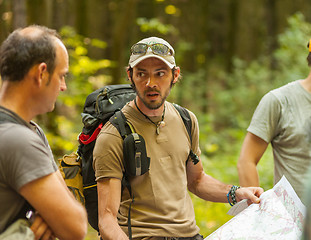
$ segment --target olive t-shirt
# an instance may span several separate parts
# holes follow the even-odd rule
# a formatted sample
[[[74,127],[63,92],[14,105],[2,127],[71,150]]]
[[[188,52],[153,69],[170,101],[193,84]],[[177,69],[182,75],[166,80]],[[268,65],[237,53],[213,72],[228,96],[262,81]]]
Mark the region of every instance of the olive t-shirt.
[[[179,114],[175,108],[171,103],[166,102],[165,105],[164,127],[160,128],[158,135],[156,132],[156,126],[152,123],[144,116],[128,104],[122,110],[130,123],[134,126],[135,130],[138,134],[142,135],[146,143],[147,154],[150,158],[150,170],[142,176],[135,177],[131,182],[131,187],[135,200],[131,208],[131,222],[133,239],[137,238],[154,236],[171,237],[192,237],[200,231],[196,224],[193,206],[191,199],[187,190],[187,182],[186,163],[190,149],[199,156],[201,152],[199,148],[199,131],[197,119],[190,111],[192,122],[192,145],[184,124]],[[119,133],[111,123],[107,123],[102,130],[97,139],[94,150],[94,161],[95,175],[98,180],[105,177],[122,179],[123,163],[123,141]],[[129,204],[131,200],[127,190],[125,188],[122,194],[121,204],[118,215],[118,221],[123,231],[127,233],[127,221]],[[152,118],[155,123],[161,120],[161,115],[158,119]]]

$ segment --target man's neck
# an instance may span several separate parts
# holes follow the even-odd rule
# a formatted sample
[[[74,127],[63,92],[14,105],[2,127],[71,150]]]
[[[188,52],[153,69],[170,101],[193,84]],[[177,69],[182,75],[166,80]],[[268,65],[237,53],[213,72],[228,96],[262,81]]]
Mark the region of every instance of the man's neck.
[[[304,79],[300,82],[304,89],[305,89],[309,92],[311,93],[311,70],[307,78]]]
[[[26,101],[27,101],[27,97],[23,96],[23,93],[27,92],[27,89],[23,89],[23,91],[14,87],[9,86],[4,82],[1,87],[0,92],[0,106],[10,110],[15,113],[21,118],[27,122],[30,122],[33,117],[35,117],[30,113],[32,112],[29,107],[29,106]]]

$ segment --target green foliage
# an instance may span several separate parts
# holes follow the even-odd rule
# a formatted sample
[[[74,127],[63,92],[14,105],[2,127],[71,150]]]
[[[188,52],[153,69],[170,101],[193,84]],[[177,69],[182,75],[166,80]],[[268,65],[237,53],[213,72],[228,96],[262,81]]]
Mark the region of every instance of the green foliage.
[[[169,24],[164,24],[156,18],[149,19],[143,18],[138,18],[136,22],[137,24],[140,28],[141,32],[156,32],[161,34],[166,35],[169,33],[173,33],[177,31],[177,30],[173,25]]]
[[[95,39],[86,38],[80,35],[76,34],[72,27],[63,27],[60,33],[65,44],[68,50],[70,58],[70,77],[68,81],[68,88],[67,93],[64,94],[62,100],[67,103],[75,105],[79,107],[83,106],[86,96],[93,91],[99,87],[104,85],[108,83],[110,79],[110,76],[102,72],[108,68],[114,66],[114,64],[111,60],[105,59],[96,60],[92,59],[88,56],[88,49],[92,47],[103,49],[107,46],[106,42]]]
[[[50,131],[46,128],[47,136],[54,153],[56,153],[56,158],[61,157],[64,153],[68,153],[76,150],[78,144],[77,137],[82,128],[80,112],[81,114],[85,100],[88,94],[101,87],[110,83],[111,79],[110,75],[106,74],[105,70],[115,65],[111,60],[105,59],[96,60],[92,59],[88,56],[90,48],[105,49],[107,45],[106,42],[96,39],[87,38],[77,34],[72,27],[64,27],[60,32],[62,39],[68,50],[70,61],[70,73],[66,81],[68,88],[66,92],[61,93],[57,101],[56,107],[57,115],[52,120],[58,127],[58,131]]]
[[[279,35],[279,48],[274,52],[272,56],[268,56],[263,53],[257,60],[248,62],[235,58],[233,62],[234,67],[233,72],[229,74],[219,65],[214,63],[207,69],[200,69],[193,73],[188,72],[184,74],[181,83],[176,85],[174,97],[178,101],[182,100],[182,105],[186,105],[199,116],[201,138],[200,139],[203,152],[208,155],[211,150],[216,154],[228,144],[244,135],[253,113],[259,101],[268,91],[281,86],[289,82],[306,77],[309,70],[306,60],[308,50],[306,47],[311,31],[311,24],[306,22],[301,14],[297,13],[288,20],[289,25],[285,32]],[[272,61],[276,67],[271,69]],[[218,147],[213,145],[217,143]]]
[[[278,68],[279,74],[276,74],[277,80],[278,82],[282,83],[290,81],[294,79],[298,79],[305,78],[309,71],[306,60],[308,53],[307,42],[308,44],[311,34],[311,24],[305,21],[305,17],[301,13],[297,13],[288,19],[289,28],[282,34],[278,36],[280,48],[275,51],[274,55],[278,63]]]

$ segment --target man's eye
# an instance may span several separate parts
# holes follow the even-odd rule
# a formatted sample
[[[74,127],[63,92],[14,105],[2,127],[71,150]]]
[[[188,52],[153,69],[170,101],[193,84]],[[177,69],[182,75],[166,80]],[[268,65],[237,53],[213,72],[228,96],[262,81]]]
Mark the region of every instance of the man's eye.
[[[145,75],[145,73],[141,72],[139,73],[138,74],[139,77],[144,77]]]
[[[63,73],[60,77],[62,78],[60,79],[66,79],[68,75],[66,72],[64,75]]]
[[[162,77],[163,76],[166,74],[163,72],[158,72],[158,76]]]

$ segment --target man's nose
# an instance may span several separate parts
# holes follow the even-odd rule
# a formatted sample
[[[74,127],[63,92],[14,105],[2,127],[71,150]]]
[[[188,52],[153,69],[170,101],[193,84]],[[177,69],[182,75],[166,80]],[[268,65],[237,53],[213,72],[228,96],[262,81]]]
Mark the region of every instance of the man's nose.
[[[155,87],[156,85],[156,81],[154,77],[150,76],[147,81],[146,86],[150,87],[151,88]]]
[[[60,84],[60,91],[66,91],[67,89],[66,81],[64,80],[62,80]]]

